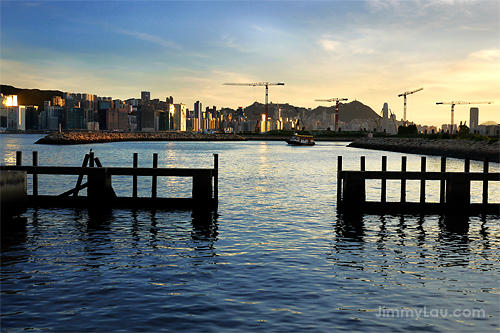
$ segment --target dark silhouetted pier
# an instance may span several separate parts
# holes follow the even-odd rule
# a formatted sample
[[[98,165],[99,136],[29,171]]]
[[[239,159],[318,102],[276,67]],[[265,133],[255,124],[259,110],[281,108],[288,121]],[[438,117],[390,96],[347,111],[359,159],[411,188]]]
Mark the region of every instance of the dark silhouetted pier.
[[[464,159],[464,172],[446,172],[446,157],[441,157],[441,172],[426,172],[426,157],[421,157],[421,171],[406,171],[407,161],[406,155],[402,157],[401,171],[387,171],[387,156],[382,156],[382,171],[365,171],[365,156],[360,157],[360,171],[350,171],[342,170],[342,157],[338,155],[337,182],[337,206],[339,212],[347,213],[351,212],[381,214],[389,214],[393,213],[402,214],[436,213],[441,214],[451,213],[458,214],[491,214],[500,215],[500,204],[488,202],[488,182],[500,181],[500,173],[490,173],[488,158],[484,159],[483,172],[470,172],[470,159]],[[420,198],[418,202],[407,202],[406,197],[407,192],[406,185],[406,180],[420,180]],[[380,180],[380,201],[366,201],[366,180]],[[399,202],[387,202],[387,180],[399,180],[401,185]],[[426,202],[426,181],[439,181],[439,202]],[[471,181],[482,181],[482,202],[476,203],[471,203]]]
[[[214,154],[214,168],[158,168],[158,154],[153,154],[153,164],[151,168],[138,168],[138,153],[133,153],[133,167],[103,167],[93,152],[87,153],[81,167],[51,166],[38,166],[38,152],[33,152],[32,166],[22,165],[22,152],[18,151],[16,155],[16,166],[0,166],[0,170],[24,171],[32,176],[32,194],[27,196],[27,205],[33,207],[62,207],[105,208],[186,209],[209,211],[216,211],[218,204],[218,154]],[[178,198],[172,197],[166,198],[157,196],[158,182],[158,177],[192,177],[192,198]],[[38,175],[73,175],[78,176],[75,187],[57,195],[39,195],[39,186]],[[112,176],[132,176],[132,197],[118,197],[113,189],[112,182]],[[151,177],[151,197],[138,197],[137,177]],[[87,196],[79,196],[79,192],[87,188]],[[86,176],[88,182],[82,183]]]

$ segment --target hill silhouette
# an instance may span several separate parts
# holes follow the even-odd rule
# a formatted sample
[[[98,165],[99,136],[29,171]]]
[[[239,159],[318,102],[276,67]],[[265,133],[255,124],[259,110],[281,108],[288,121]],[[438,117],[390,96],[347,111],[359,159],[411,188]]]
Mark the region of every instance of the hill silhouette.
[[[349,122],[355,119],[379,119],[380,117],[372,108],[358,101],[351,101],[353,102],[339,104],[339,120],[345,122]],[[310,110],[302,107],[298,107],[290,104],[278,104],[270,103],[268,107],[269,115],[272,116],[277,108],[282,108],[282,116],[292,118],[298,115],[301,117],[305,115],[306,117],[311,116],[317,117],[322,115],[325,110],[327,115],[335,114],[335,105],[326,107],[324,106],[319,106],[314,109]],[[260,118],[260,114],[264,113],[266,105],[256,102],[244,109],[246,117],[256,120]]]
[[[44,101],[52,101],[52,96],[63,96],[63,91],[51,90],[27,89],[16,88],[12,86],[6,85],[0,85],[0,92],[5,95],[18,95],[18,105],[34,105],[39,107],[39,110],[42,110],[44,105]]]

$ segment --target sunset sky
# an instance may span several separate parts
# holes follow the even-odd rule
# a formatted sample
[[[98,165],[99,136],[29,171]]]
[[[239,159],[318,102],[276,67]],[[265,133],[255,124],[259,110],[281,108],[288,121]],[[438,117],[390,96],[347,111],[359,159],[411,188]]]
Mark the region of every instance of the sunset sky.
[[[422,91],[409,96],[407,119],[420,124],[439,125],[450,122],[450,105],[436,105],[436,102],[464,101],[468,102],[493,101],[492,105],[456,105],[455,122],[468,121],[470,106],[479,106],[479,122],[500,121],[500,1],[492,1],[182,1],[9,1],[1,0],[1,83],[21,88],[49,89],[93,94],[121,99],[140,98],[140,91],[151,91],[151,97],[162,100],[172,95],[175,103],[185,103],[190,110],[198,99],[204,106],[230,107],[247,106],[256,101],[264,103],[265,87],[243,87],[222,85],[227,82],[284,82],[285,86],[272,86],[269,90],[269,100],[275,103],[286,103],[309,108],[331,104],[314,100],[336,97],[359,101],[380,112],[385,101],[400,120],[403,116],[403,98],[397,94],[423,87]]]

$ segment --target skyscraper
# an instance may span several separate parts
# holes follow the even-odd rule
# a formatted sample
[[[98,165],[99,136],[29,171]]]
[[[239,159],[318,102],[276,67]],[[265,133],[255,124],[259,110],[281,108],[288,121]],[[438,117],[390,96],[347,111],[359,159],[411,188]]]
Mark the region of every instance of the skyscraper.
[[[478,117],[479,109],[476,107],[471,107],[470,110],[470,116],[469,127],[472,133],[473,131],[473,129],[478,128],[479,124],[478,121]]]
[[[174,121],[174,128],[172,129],[179,131],[186,131],[186,118],[187,120],[186,112],[186,108],[185,104],[181,103],[179,104],[174,104],[175,108]]]
[[[148,91],[142,91],[141,93],[141,97],[142,105],[149,105],[151,99],[150,96],[150,92]]]
[[[194,111],[193,130],[195,131],[199,131],[200,129],[204,129],[204,127],[202,125],[202,103],[199,102],[201,101],[196,101],[194,104]]]

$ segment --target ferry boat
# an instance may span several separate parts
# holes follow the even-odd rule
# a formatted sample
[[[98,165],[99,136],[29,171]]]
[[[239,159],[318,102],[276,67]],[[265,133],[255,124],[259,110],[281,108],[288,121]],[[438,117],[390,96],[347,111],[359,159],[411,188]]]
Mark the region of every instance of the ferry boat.
[[[311,146],[315,145],[315,143],[312,135],[298,135],[296,132],[291,138],[286,140],[287,143],[291,145],[307,146]]]

